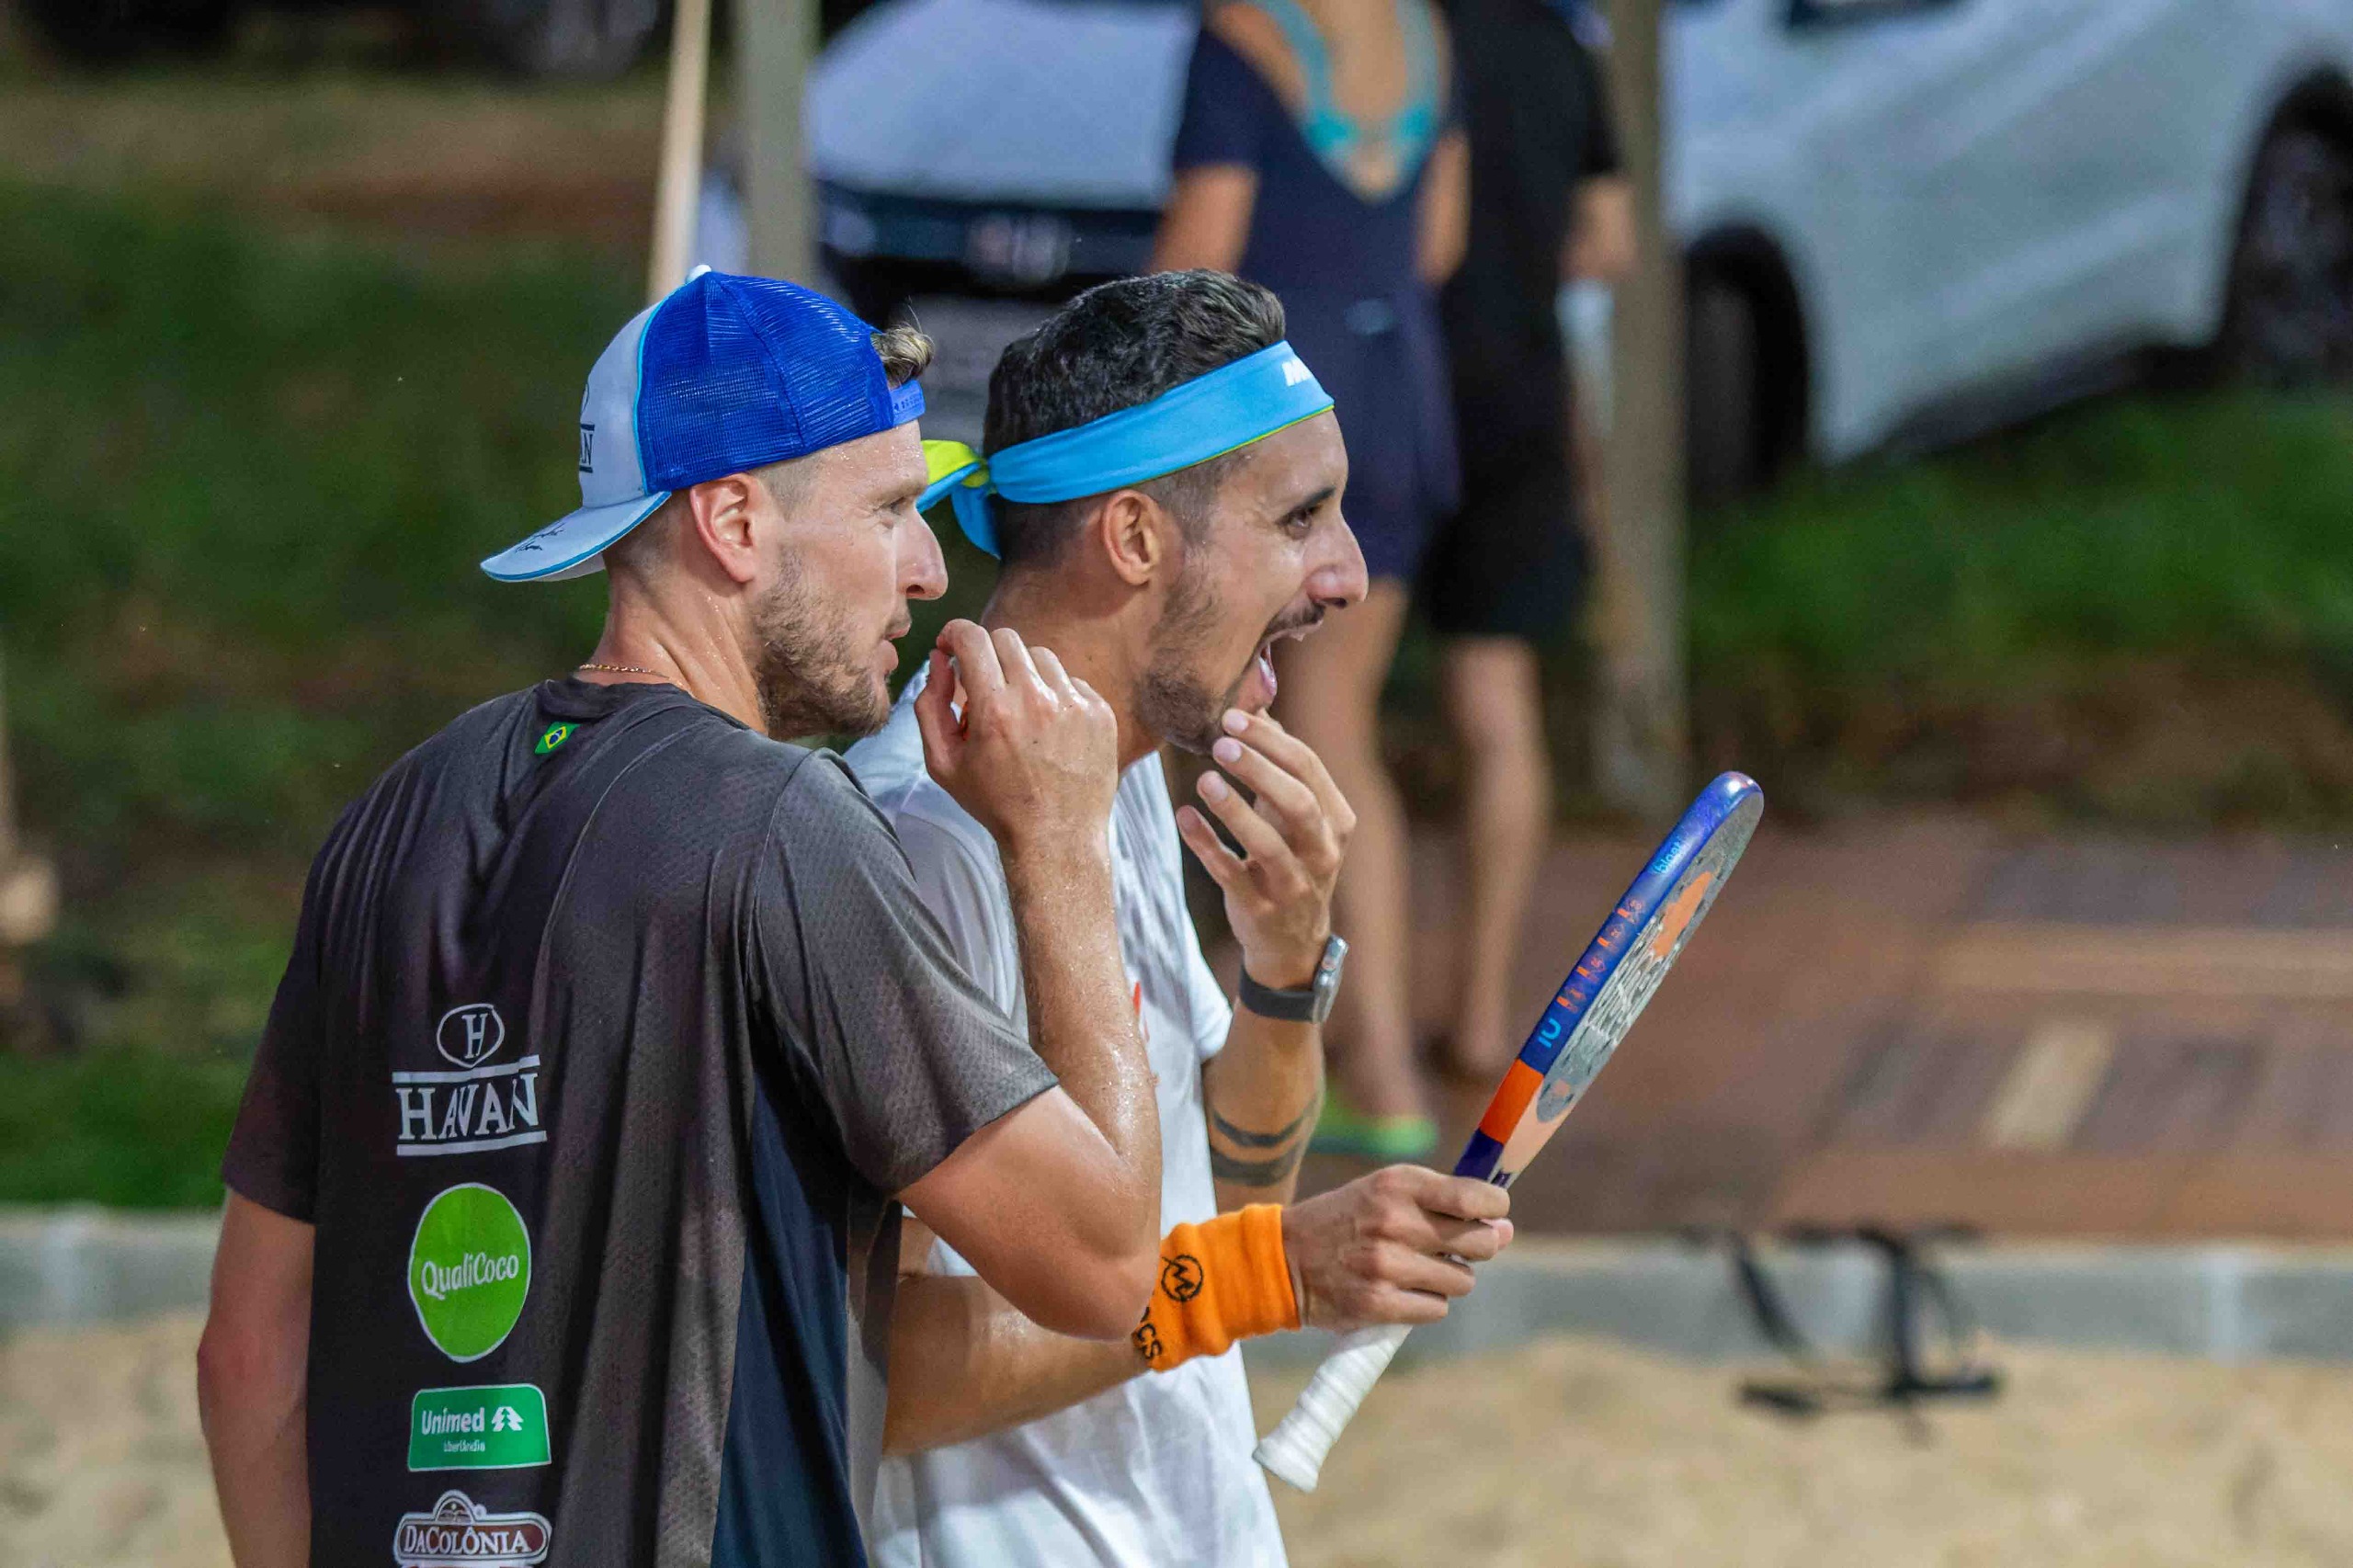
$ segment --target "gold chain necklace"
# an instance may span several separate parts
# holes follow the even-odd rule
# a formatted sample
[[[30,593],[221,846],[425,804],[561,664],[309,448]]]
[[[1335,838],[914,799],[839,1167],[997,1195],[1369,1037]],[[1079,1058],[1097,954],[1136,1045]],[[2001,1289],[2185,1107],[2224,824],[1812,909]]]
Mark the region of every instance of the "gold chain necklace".
[[[673,677],[662,672],[639,666],[591,662],[575,665],[575,669],[609,673],[642,675],[666,681],[674,681]]]

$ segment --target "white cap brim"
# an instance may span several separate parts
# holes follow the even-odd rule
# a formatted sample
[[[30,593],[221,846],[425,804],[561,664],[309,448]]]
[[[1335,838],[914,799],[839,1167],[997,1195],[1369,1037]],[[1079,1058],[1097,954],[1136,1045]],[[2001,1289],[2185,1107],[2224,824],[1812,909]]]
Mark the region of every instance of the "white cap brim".
[[[647,518],[667,500],[671,493],[666,491],[605,506],[581,507],[509,548],[480,562],[483,572],[503,582],[555,581],[589,574],[601,568],[601,553]]]

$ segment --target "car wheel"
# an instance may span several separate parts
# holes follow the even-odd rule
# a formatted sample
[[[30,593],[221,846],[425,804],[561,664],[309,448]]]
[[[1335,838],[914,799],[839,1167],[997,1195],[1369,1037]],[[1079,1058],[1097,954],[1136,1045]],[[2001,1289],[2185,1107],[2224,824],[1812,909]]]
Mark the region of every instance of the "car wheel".
[[[47,41],[70,59],[95,64],[119,62],[153,48],[193,53],[216,48],[226,40],[234,7],[232,0],[26,0],[25,11]]]
[[[1690,501],[1703,508],[1733,499],[1760,484],[1765,476],[1766,456],[1762,447],[1758,403],[1760,369],[1759,331],[1756,305],[1748,295],[1725,279],[1702,272],[1694,277],[1687,302],[1687,482]]]
[[[617,76],[635,63],[662,21],[663,0],[459,0],[460,20],[499,64],[526,77],[600,81]]]
[[[2315,130],[2291,125],[2273,132],[2258,153],[2232,266],[2222,344],[2227,367],[2264,381],[2290,384],[2353,375],[2353,154]]]

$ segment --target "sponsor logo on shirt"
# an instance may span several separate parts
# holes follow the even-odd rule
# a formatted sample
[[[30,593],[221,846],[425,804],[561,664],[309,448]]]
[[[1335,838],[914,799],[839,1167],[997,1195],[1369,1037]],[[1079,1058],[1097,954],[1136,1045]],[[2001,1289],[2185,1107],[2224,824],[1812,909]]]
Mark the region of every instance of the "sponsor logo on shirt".
[[[540,1058],[533,1054],[510,1064],[466,1072],[392,1073],[399,1120],[396,1153],[406,1157],[484,1152],[547,1142],[536,1094]]]
[[[407,1468],[412,1471],[462,1469],[495,1470],[540,1466],[551,1462],[545,1398],[537,1385],[523,1384],[426,1389],[413,1395]]]
[[[459,1068],[472,1068],[493,1057],[504,1047],[506,1032],[504,1021],[494,1004],[475,1003],[454,1007],[443,1016],[436,1028],[436,1047],[441,1055]]]
[[[392,1072],[398,1122],[395,1153],[405,1156],[468,1153],[546,1142],[536,1087],[541,1059],[534,1053],[509,1063],[486,1065],[505,1046],[507,1030],[494,1005],[480,1002],[450,1009],[436,1026],[436,1049],[460,1071]]]
[[[531,1268],[529,1233],[515,1206],[500,1192],[477,1182],[445,1188],[426,1206],[413,1240],[408,1267],[408,1290],[425,1334],[444,1354],[460,1362],[476,1360],[503,1344],[519,1317],[529,1288]]]
[[[398,1524],[393,1545],[394,1562],[404,1568],[523,1568],[544,1562],[550,1550],[551,1531],[548,1519],[531,1512],[492,1513],[458,1490],[445,1492],[428,1512],[404,1514]]]

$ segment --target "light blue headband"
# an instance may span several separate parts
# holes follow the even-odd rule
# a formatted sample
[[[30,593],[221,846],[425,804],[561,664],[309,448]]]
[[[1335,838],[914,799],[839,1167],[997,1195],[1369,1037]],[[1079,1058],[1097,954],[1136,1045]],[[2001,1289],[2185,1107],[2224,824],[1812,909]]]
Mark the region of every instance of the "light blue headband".
[[[1333,401],[1287,342],[1269,347],[1181,384],[1150,401],[1078,426],[1003,449],[984,459],[960,442],[925,441],[930,483],[917,503],[924,509],[949,495],[960,528],[977,547],[994,556],[1000,552],[992,497],[1025,503],[1046,503],[1090,496],[1162,477],[1237,449],[1332,408]]]

